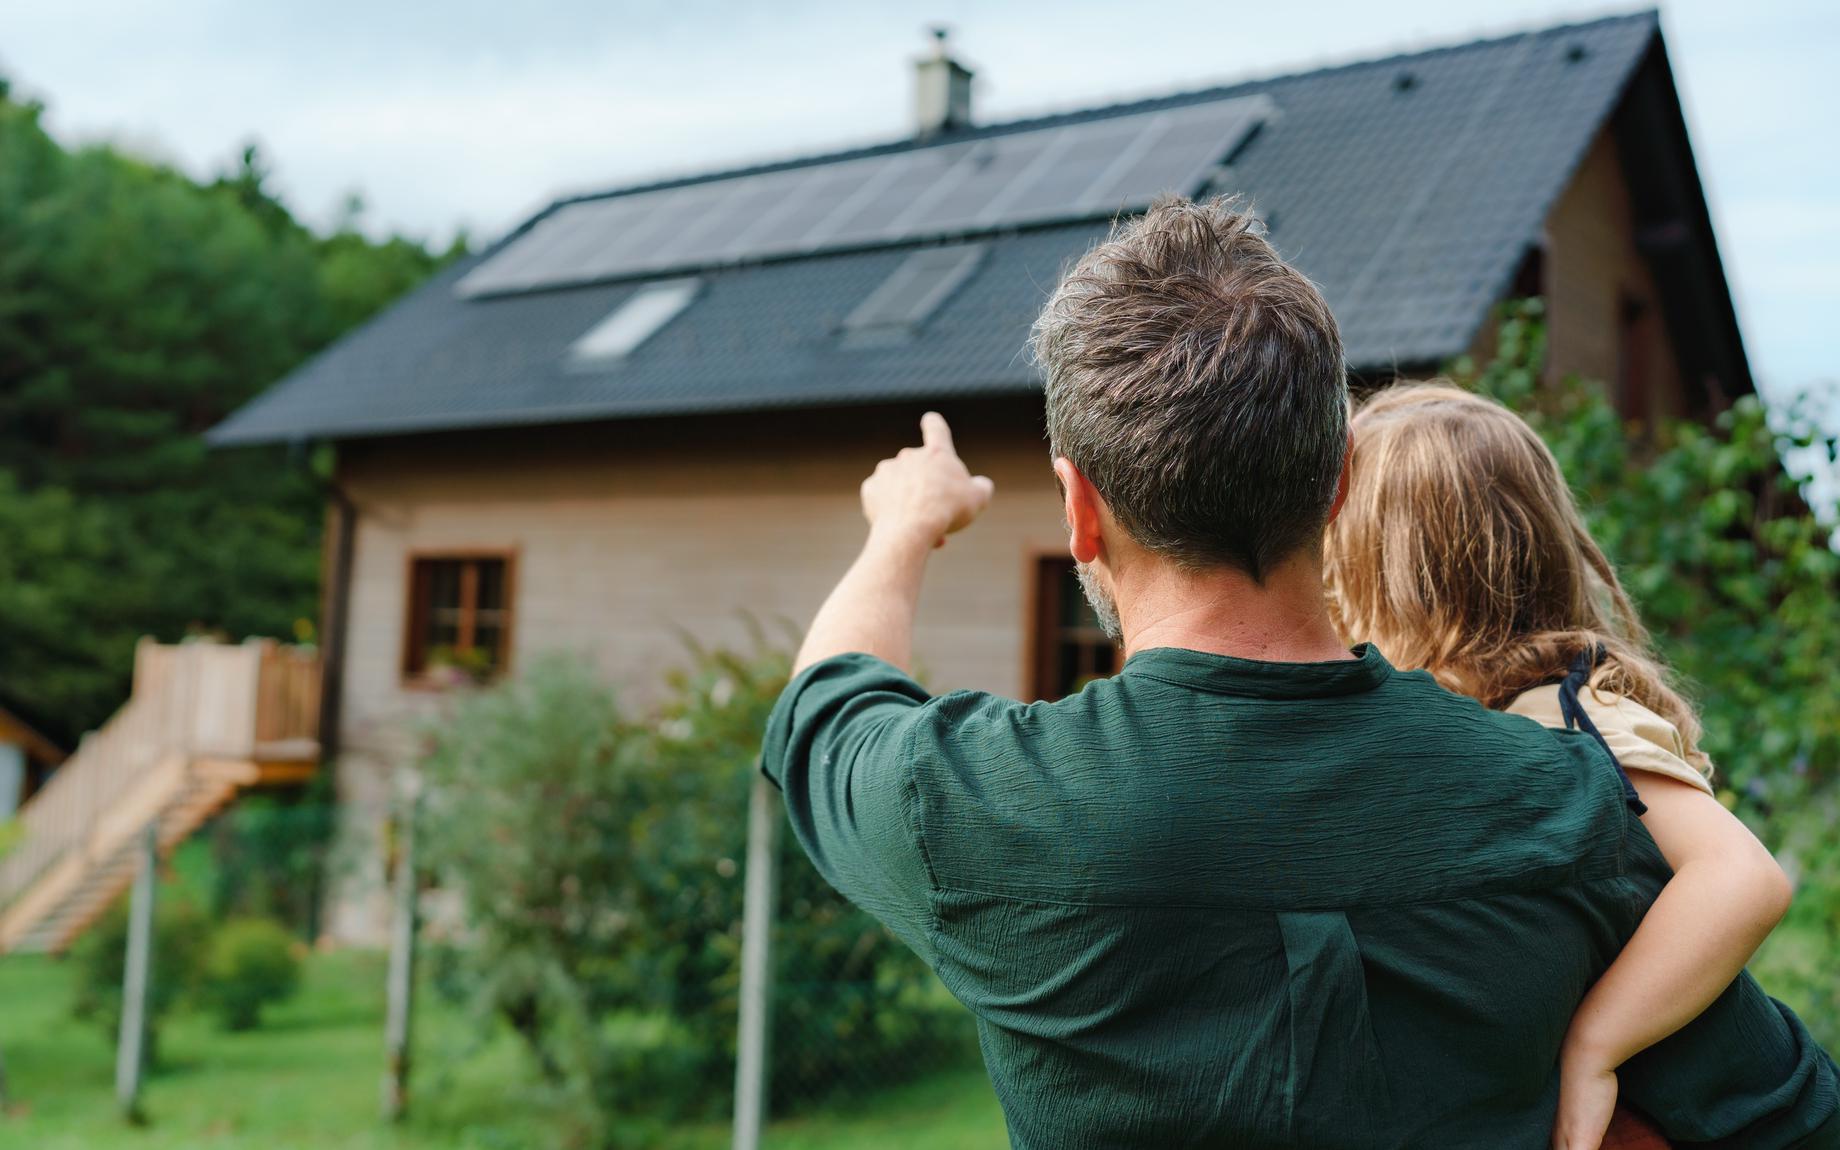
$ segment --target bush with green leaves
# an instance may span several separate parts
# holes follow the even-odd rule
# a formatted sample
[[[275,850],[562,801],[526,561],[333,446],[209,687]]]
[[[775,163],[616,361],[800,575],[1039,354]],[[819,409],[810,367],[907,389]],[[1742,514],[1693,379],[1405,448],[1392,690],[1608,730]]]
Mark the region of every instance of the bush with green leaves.
[[[146,1028],[148,1065],[159,1067],[158,1032],[161,1021],[189,995],[196,983],[212,930],[206,917],[192,901],[168,896],[156,899]],[[119,1033],[129,924],[129,899],[123,898],[80,938],[71,951],[75,995],[72,1006],[75,1017],[96,1023],[112,1045]]]
[[[461,696],[431,737],[418,839],[427,870],[461,894],[466,936],[446,952],[441,984],[466,998],[482,1019],[502,1019],[523,1040],[549,1084],[571,1096],[590,1124],[598,1124],[595,1090],[610,1057],[598,1023],[633,997],[621,978],[634,858],[627,828],[639,799],[636,775],[643,732],[624,720],[606,686],[578,662],[552,656],[507,683]]]
[[[211,822],[207,835],[209,866],[203,869],[203,892],[212,918],[219,921],[240,917],[275,918],[304,940],[318,936],[320,903],[332,853],[337,810],[332,771],[320,771],[306,787],[247,794]]]
[[[787,680],[789,661],[782,653],[698,651],[687,671],[672,677],[669,700],[656,717],[649,766],[655,785],[632,828],[647,864],[638,871],[635,952],[653,994],[667,996],[682,1034],[698,1057],[672,1060],[679,1069],[694,1076],[688,1089],[673,1092],[716,1109],[732,1090],[747,806],[768,713]],[[974,1031],[918,957],[828,885],[797,846],[784,834],[778,890],[770,1095],[778,1112],[791,1111],[835,1093],[886,1085],[970,1055]]]
[[[1705,724],[1703,745],[1718,767],[1722,796],[1778,855],[1799,883],[1794,908],[1753,965],[1768,989],[1791,1002],[1828,1046],[1840,1049],[1840,903],[1840,752],[1840,557],[1831,546],[1832,534],[1801,497],[1804,479],[1784,463],[1813,452],[1835,462],[1840,448],[1793,404],[1772,414],[1755,396],[1742,397],[1709,425],[1681,420],[1644,428],[1625,423],[1598,382],[1544,380],[1545,328],[1538,300],[1509,306],[1491,362],[1454,365],[1457,381],[1501,400],[1526,416],[1552,448],[1577,493],[1590,529],[1611,557],[1667,660],[1679,673]]]
[[[521,1034],[547,1078],[574,1097],[602,1137],[613,1137],[612,1114],[714,1114],[726,1107],[733,1082],[747,805],[766,716],[788,673],[783,654],[695,652],[690,670],[673,678],[667,703],[642,723],[624,717],[601,681],[580,662],[551,658],[512,682],[465,696],[432,736],[421,830],[427,864],[464,899],[465,937],[442,953],[442,979]],[[882,1082],[968,1052],[968,1027],[918,959],[826,885],[795,846],[782,852],[778,954],[785,980],[775,1010],[773,1104],[784,1113],[852,1081],[857,1067],[874,1064]]]
[[[201,1001],[216,1014],[225,1029],[237,1032],[257,1028],[264,1007],[291,997],[299,987],[301,965],[300,944],[282,924],[267,918],[232,919],[218,927],[212,936],[199,989]]]

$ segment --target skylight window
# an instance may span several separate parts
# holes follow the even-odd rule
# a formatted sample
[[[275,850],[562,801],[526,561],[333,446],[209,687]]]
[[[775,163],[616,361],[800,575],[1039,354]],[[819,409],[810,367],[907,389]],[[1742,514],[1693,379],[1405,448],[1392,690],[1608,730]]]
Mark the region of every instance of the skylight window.
[[[907,334],[920,326],[971,276],[986,251],[983,244],[962,244],[924,249],[913,253],[846,318],[843,325],[846,336],[867,337]]]
[[[574,342],[569,352],[574,363],[592,365],[623,359],[682,312],[695,298],[701,287],[700,279],[686,278],[647,284],[628,297],[612,312]]]

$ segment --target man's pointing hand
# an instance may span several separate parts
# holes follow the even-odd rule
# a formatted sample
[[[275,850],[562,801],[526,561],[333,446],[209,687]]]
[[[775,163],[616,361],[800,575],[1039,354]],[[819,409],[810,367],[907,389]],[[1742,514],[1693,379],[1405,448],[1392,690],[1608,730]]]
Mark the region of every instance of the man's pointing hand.
[[[922,446],[903,448],[894,458],[882,460],[861,487],[863,507],[873,533],[920,538],[938,547],[946,536],[968,526],[989,503],[995,490],[991,478],[971,475],[954,448],[951,432],[943,417],[931,411],[921,418]]]

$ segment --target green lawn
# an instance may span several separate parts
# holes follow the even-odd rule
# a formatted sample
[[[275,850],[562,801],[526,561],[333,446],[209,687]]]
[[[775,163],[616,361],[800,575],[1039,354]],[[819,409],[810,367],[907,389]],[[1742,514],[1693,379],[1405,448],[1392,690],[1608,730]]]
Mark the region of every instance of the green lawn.
[[[147,1129],[129,1129],[116,1118],[112,1101],[113,1047],[94,1023],[71,1019],[68,967],[36,956],[0,958],[0,1038],[14,1107],[0,1124],[0,1148],[7,1150],[429,1150],[553,1150],[561,1141],[555,1114],[509,1037],[480,1045],[467,1022],[430,995],[420,998],[412,1117],[400,1129],[376,1121],[381,1075],[382,958],[365,952],[313,956],[301,995],[273,1011],[260,1032],[227,1035],[201,1014],[180,1013],[167,1022],[161,1037],[164,1068],[146,1087]],[[864,1102],[775,1124],[767,1143],[776,1150],[830,1150],[868,1146],[898,1150],[996,1150],[1007,1145],[999,1109],[980,1068],[973,1065],[900,1087]],[[630,1126],[626,1142],[677,1150],[716,1150],[728,1144],[725,1124],[664,1129]]]

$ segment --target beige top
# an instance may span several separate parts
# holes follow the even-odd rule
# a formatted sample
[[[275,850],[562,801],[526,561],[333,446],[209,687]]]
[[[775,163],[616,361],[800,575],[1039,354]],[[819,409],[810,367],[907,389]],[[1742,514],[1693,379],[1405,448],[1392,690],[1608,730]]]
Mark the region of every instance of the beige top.
[[[1708,778],[1685,759],[1685,747],[1677,728],[1633,699],[1587,687],[1579,695],[1581,704],[1624,769],[1662,775],[1714,793]],[[1525,716],[1552,728],[1565,728],[1557,684],[1526,690],[1505,709],[1510,713]]]

